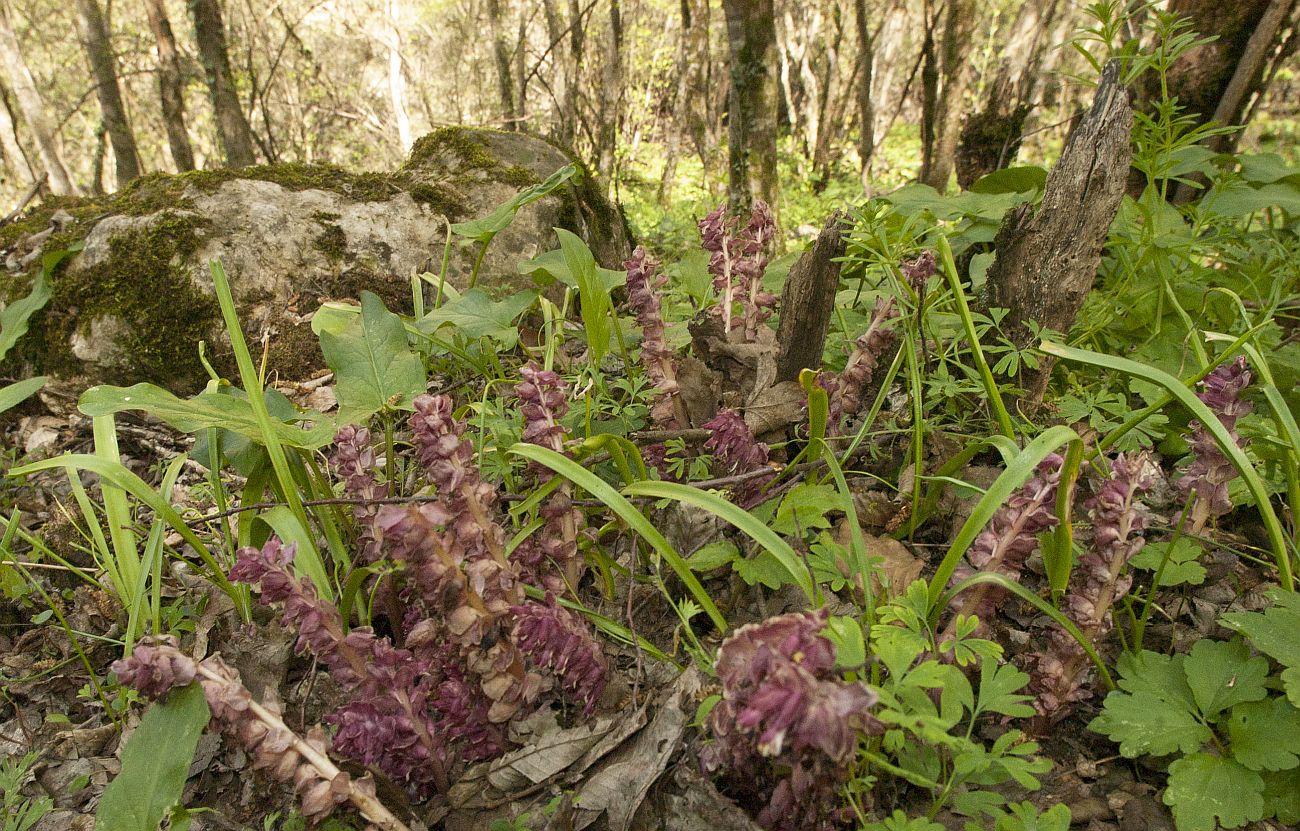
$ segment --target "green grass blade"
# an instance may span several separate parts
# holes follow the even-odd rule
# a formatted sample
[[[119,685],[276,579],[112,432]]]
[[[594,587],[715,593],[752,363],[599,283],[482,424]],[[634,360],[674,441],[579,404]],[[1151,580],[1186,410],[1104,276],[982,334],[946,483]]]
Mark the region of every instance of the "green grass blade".
[[[610,485],[568,458],[547,448],[525,443],[516,443],[508,452],[543,465],[572,482],[606,505],[627,525],[644,539],[669,565],[687,587],[695,600],[710,618],[719,632],[727,631],[727,622],[683,558],[645,516],[621,494]],[[636,483],[642,485],[653,483]]]
[[[996,585],[1014,594],[1049,617],[1068,632],[1073,637],[1096,667],[1103,682],[1108,690],[1115,690],[1115,685],[1104,662],[1096,651],[1092,643],[1072,621],[1050,603],[1004,575],[994,572],[980,572],[964,579],[957,584],[941,598],[940,608],[944,607],[963,591],[977,585],[990,584]]]
[[[262,383],[247,346],[236,312],[228,280],[220,261],[214,259],[209,265],[225,325],[231,341],[242,384],[261,432],[261,442],[266,449],[276,478],[289,508],[303,529],[310,529],[310,523],[287,457],[265,402]],[[296,562],[309,575],[326,574],[321,555],[311,535],[306,533],[300,541]],[[318,592],[324,599],[333,601],[334,595],[333,586],[328,581],[315,584]]]
[[[1040,462],[1048,455],[1067,443],[1081,440],[1075,431],[1063,425],[1057,425],[1047,430],[1028,445],[1003,471],[976,504],[970,516],[963,525],[929,583],[930,617],[935,618],[943,607],[940,602],[947,584],[970,545],[1012,493],[1029,479]]]
[[[988,364],[984,356],[975,326],[955,264],[952,252],[946,236],[938,233],[937,238],[941,265],[955,301],[971,350],[972,357],[984,386],[989,405],[996,417],[1002,435],[1010,439],[1015,439],[1014,426]]]
[[[1191,392],[1183,381],[1158,369],[1126,359],[1044,341],[1040,347],[1042,351],[1057,358],[1088,364],[1138,377],[1163,388],[1189,410],[1211,435],[1219,448],[1236,468],[1254,499],[1270,541],[1282,586],[1289,591],[1295,590],[1289,551],[1280,521],[1272,505],[1267,489],[1248,458],[1216,415]]]
[[[112,555],[123,586],[128,588],[136,586],[141,573],[141,564],[131,511],[125,492],[108,482],[101,481],[101,494]],[[97,416],[92,419],[95,455],[109,462],[120,463],[120,457],[113,415]],[[122,598],[129,608],[134,598],[131,594]]]
[[[1042,550],[1044,567],[1053,598],[1059,600],[1068,585],[1074,564],[1073,551],[1073,531],[1072,514],[1077,482],[1080,472],[1084,451],[1083,441],[1072,441],[1069,445],[1062,468],[1055,509],[1055,514],[1058,521],[1057,527],[1049,534]]]
[[[818,592],[802,559],[785,540],[749,513],[715,493],[690,486],[677,483],[651,480],[635,483],[625,488],[623,492],[629,495],[674,500],[707,510],[740,530],[769,552],[787,571],[796,585],[802,589],[812,604],[820,605]]]
[[[21,476],[46,470],[65,469],[71,476],[77,470],[89,471],[134,496],[157,514],[192,547],[208,568],[212,579],[220,589],[229,595],[245,620],[250,620],[250,606],[247,592],[231,584],[227,578],[225,572],[213,557],[206,544],[194,533],[171,505],[155,490],[119,462],[109,462],[94,455],[82,454],[70,454],[29,464],[9,470],[10,476]]]

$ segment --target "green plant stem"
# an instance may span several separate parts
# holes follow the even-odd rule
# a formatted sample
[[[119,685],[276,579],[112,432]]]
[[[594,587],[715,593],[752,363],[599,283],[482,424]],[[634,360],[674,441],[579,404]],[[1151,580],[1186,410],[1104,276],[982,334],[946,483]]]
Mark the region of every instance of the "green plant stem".
[[[1132,651],[1135,655],[1142,650],[1145,632],[1154,603],[1154,599],[1175,546],[1182,536],[1197,494],[1193,491],[1187,498],[1174,531],[1155,573],[1140,615],[1134,625],[1133,638],[1134,643]]]
[[[988,364],[984,356],[972,316],[958,275],[950,245],[945,235],[939,234],[937,239],[941,262],[944,272],[958,308],[959,316],[970,344],[972,357],[984,386],[989,405],[996,417],[1001,433],[1008,438],[1014,440],[1016,430]]]

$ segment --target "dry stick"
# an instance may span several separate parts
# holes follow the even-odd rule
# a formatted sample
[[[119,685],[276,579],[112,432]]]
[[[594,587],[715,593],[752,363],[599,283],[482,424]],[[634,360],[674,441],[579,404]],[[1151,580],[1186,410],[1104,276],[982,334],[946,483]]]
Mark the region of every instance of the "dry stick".
[[[255,700],[250,699],[248,703],[249,709],[257,718],[273,729],[291,737],[290,742],[293,749],[316,769],[325,780],[334,781],[342,772],[327,756],[321,753],[288,728],[280,718]],[[365,818],[383,831],[409,831],[408,827],[395,816],[374,796],[365,793],[349,781],[348,799]],[[231,680],[201,664],[196,665],[199,675],[224,687],[231,686]]]
[[[14,209],[2,219],[0,219],[0,226],[8,224],[16,218],[27,206],[35,197],[48,179],[48,173],[42,173],[32,185]]]

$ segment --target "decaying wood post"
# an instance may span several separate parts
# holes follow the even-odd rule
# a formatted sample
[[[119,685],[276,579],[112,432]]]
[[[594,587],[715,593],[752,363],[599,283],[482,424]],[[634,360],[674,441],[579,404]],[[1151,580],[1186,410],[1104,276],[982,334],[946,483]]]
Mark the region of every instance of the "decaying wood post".
[[[783,289],[780,307],[781,317],[778,332],[778,351],[776,381],[795,381],[803,368],[817,369],[821,367],[823,349],[838,288],[841,269],[839,259],[845,255],[845,213],[836,211],[830,218],[814,242],[791,268]]]
[[[1007,214],[995,240],[996,256],[987,276],[987,306],[1010,309],[1005,322],[1011,337],[1022,348],[1032,344],[1033,338],[1028,321],[1057,331],[1068,332],[1093,284],[1108,231],[1121,203],[1130,166],[1132,113],[1124,86],[1119,82],[1119,65],[1113,62],[1105,67],[1092,107],[1071,134],[1059,160],[1047,178],[1042,202],[1036,207],[1026,205]],[[1033,410],[1041,401],[1051,372],[1051,360],[1045,360],[1036,371],[1025,370],[1020,382],[1025,391],[1020,407]]]

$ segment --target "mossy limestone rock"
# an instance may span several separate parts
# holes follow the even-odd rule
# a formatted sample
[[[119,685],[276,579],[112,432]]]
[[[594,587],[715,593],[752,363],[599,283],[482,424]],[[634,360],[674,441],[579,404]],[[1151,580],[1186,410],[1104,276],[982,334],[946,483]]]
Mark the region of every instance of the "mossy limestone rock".
[[[324,299],[354,297],[362,290],[375,291],[395,310],[410,310],[410,276],[420,270],[438,270],[450,224],[478,217],[572,161],[565,151],[530,135],[465,128],[443,128],[418,140],[405,166],[390,173],[351,173],[335,167],[289,164],[143,178],[117,194],[95,200],[66,200],[48,204],[0,233],[9,271],[0,275],[0,297],[24,294],[37,259],[31,254],[80,243],[85,247],[55,270],[52,299],[0,374],[48,373],[89,383],[152,381],[182,392],[197,388],[205,378],[197,342],[206,341],[209,357],[221,364],[229,357],[212,288],[208,262],[219,258],[228,273],[245,330],[254,343],[269,333],[273,367],[292,378],[322,364],[315,341],[301,319]],[[556,245],[552,227],[564,227],[584,237],[603,265],[615,268],[628,254],[628,236],[621,216],[586,177],[523,209],[512,225],[494,240],[480,270],[479,285],[504,289],[526,284],[516,265]],[[453,243],[447,278],[454,285],[465,285],[478,247]],[[63,211],[55,233],[42,237],[56,211]]]

